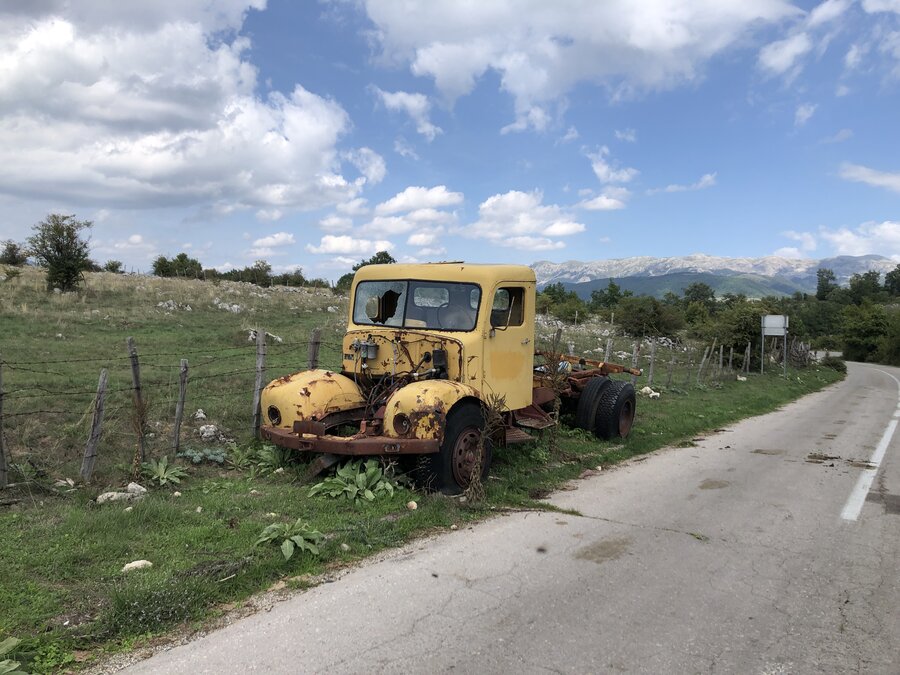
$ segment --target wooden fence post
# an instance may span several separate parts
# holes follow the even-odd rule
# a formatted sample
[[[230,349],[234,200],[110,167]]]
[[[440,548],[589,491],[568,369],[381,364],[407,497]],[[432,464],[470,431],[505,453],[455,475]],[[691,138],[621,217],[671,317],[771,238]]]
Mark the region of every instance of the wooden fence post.
[[[146,461],[146,450],[145,429],[147,409],[142,393],[139,360],[133,337],[127,337],[127,346],[131,365],[133,385],[133,397],[135,408],[134,426],[138,436],[138,446],[133,465],[133,473],[136,478],[140,473],[140,465]]]
[[[97,457],[97,449],[101,437],[105,406],[105,402],[108,380],[108,369],[101,369],[94,405],[92,421],[89,436],[85,448],[80,474],[85,482],[89,481],[93,472]]]
[[[4,396],[3,383],[3,375],[2,358],[0,358],[0,489],[6,488],[8,484],[8,466],[3,436],[3,400]]]
[[[173,434],[173,445],[174,453],[177,455],[180,450],[180,432],[183,418],[184,408],[186,397],[186,390],[188,374],[188,359],[181,359],[180,364],[179,391],[179,397],[176,405],[174,429]]]
[[[671,386],[673,378],[676,361],[676,352],[674,346],[671,351],[672,351],[671,359],[669,365],[666,382],[666,386],[667,390]]]
[[[696,383],[699,385],[701,383],[702,375],[707,359],[710,354],[710,348],[705,346],[703,356],[699,365],[696,379]]]
[[[640,351],[639,342],[635,342],[633,347],[632,360],[632,368],[637,368],[639,351]],[[632,385],[635,385],[637,381],[637,376],[632,374],[631,377],[631,381]]]
[[[262,328],[258,328],[257,333],[256,348],[257,352],[256,367],[256,375],[253,402],[253,428],[255,437],[259,437],[259,432],[261,425],[261,393],[265,372],[266,342],[266,331]]]
[[[612,354],[612,349],[613,343],[612,338],[608,338],[606,345],[604,361],[608,363]]]
[[[319,352],[321,341],[321,328],[315,328],[312,332],[308,347],[308,369],[312,370],[318,368]]]
[[[718,368],[716,372],[716,382],[721,381],[721,379],[723,368],[724,345],[720,345],[719,351]]]
[[[733,373],[733,363],[734,349],[733,345],[731,345],[729,353],[728,368],[729,373]]]
[[[656,350],[657,346],[656,339],[652,339],[650,349],[650,359],[648,371],[648,376],[647,385],[652,387],[653,381],[655,360],[656,354]]]
[[[689,384],[691,377],[692,369],[693,367],[694,349],[689,346],[687,356],[687,366],[683,385],[686,389]]]

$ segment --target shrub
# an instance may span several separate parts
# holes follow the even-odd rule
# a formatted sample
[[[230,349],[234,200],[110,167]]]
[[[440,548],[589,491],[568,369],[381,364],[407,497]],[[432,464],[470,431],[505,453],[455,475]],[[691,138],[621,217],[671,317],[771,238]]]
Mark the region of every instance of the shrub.
[[[846,373],[847,369],[845,361],[838,357],[829,355],[822,358],[819,364],[820,366],[834,370],[842,373]]]
[[[323,534],[315,530],[298,518],[293,524],[277,523],[269,525],[264,529],[255,543],[255,547],[266,542],[279,546],[285,559],[289,560],[297,549],[310,552],[314,555],[320,555],[318,546],[325,538]]]
[[[142,464],[142,472],[150,481],[155,483],[160,486],[171,484],[179,484],[182,478],[186,478],[188,474],[184,469],[176,466],[169,466],[168,462],[168,458],[164,456],[159,460],[151,460]]]
[[[41,222],[33,227],[35,234],[28,239],[31,254],[38,263],[47,269],[46,278],[48,291],[57,288],[65,292],[76,290],[84,272],[90,268],[89,249],[88,241],[81,238],[81,233],[92,226],[92,221],[77,221],[73,215],[50,214]]]
[[[362,460],[348,462],[341,467],[337,469],[335,476],[327,478],[310,489],[309,496],[323,494],[333,498],[343,497],[354,502],[361,500],[372,501],[377,497],[385,494],[389,496],[393,495],[395,486],[385,475],[378,461],[374,459],[368,459],[363,466]]]

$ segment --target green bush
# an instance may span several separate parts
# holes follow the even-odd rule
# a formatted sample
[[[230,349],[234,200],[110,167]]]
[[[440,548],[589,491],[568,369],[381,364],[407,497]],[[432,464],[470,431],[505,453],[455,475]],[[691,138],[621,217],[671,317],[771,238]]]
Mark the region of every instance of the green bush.
[[[834,370],[839,372],[846,373],[847,369],[845,361],[838,357],[829,355],[823,358],[819,363],[820,366]]]

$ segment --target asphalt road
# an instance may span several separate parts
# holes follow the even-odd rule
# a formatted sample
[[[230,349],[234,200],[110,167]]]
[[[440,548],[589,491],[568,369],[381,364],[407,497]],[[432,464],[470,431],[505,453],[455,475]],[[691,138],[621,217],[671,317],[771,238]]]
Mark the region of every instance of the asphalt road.
[[[900,434],[892,434],[900,418],[900,369],[852,364],[846,381],[769,415],[749,420],[707,437],[694,447],[667,450],[577,483],[577,490],[559,492],[551,501],[582,514],[516,513],[412,545],[393,554],[196,641],[159,654],[129,669],[132,673],[356,672],[567,673],[635,672],[654,673],[899,673],[900,657]]]

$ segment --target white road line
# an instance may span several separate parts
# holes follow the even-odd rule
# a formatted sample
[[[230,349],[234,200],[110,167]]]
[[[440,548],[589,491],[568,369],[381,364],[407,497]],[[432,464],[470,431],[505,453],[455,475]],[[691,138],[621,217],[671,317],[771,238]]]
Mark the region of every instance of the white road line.
[[[893,414],[894,419],[889,422],[879,443],[869,461],[870,467],[863,470],[841,513],[841,518],[848,521],[857,521],[876,475],[898,424],[898,416],[900,416],[900,381],[889,372],[878,369],[873,369],[886,375],[895,381],[898,387],[898,410]]]

